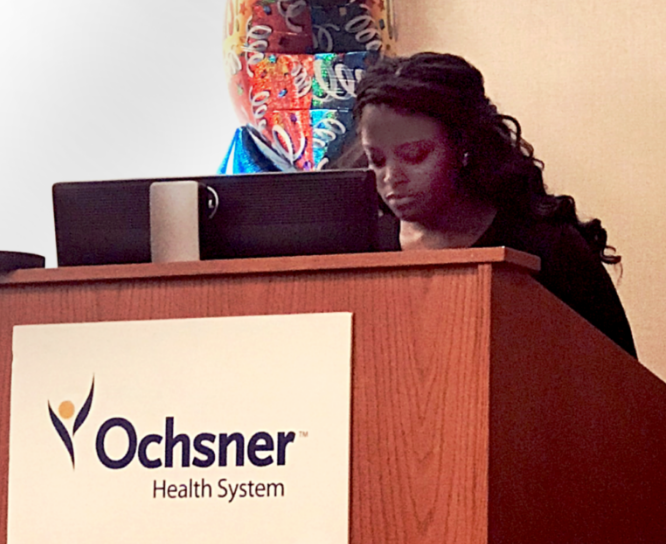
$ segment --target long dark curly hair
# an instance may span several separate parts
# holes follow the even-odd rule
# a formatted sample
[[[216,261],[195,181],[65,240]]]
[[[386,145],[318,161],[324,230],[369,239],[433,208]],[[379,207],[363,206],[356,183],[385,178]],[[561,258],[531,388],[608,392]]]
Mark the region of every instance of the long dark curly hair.
[[[368,69],[358,85],[354,114],[358,124],[367,105],[384,105],[401,112],[423,114],[439,121],[464,157],[460,157],[460,180],[469,191],[491,202],[499,209],[520,215],[527,214],[539,219],[568,223],[576,227],[603,263],[613,264],[620,262],[620,258],[607,243],[607,234],[599,219],[583,222],[578,217],[573,197],[566,195],[552,195],[547,192],[542,175],[543,163],[535,158],[532,146],[522,138],[520,124],[514,117],[501,114],[486,96],[481,72],[462,58],[451,54],[419,53],[410,57],[385,57]]]

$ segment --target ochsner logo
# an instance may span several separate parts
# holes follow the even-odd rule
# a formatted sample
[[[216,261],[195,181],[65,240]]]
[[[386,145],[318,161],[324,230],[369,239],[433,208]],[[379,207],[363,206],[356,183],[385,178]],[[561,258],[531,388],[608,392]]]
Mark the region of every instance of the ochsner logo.
[[[308,431],[281,430],[255,429],[248,432],[238,429],[197,429],[193,432],[178,427],[175,415],[163,415],[163,422],[142,430],[135,420],[115,416],[103,420],[96,431],[94,449],[98,462],[107,469],[120,470],[133,463],[149,470],[187,468],[212,470],[188,475],[187,479],[169,480],[163,472],[160,478],[152,479],[151,492],[152,499],[222,498],[230,503],[242,498],[280,498],[286,496],[286,481],[258,481],[254,479],[243,481],[233,481],[227,477],[231,473],[227,472],[211,480],[208,476],[216,473],[214,469],[249,466],[260,467],[282,467],[288,464],[288,452],[298,437],[308,437]],[[74,435],[88,418],[93,401],[95,382],[93,378],[88,396],[78,412],[71,401],[63,400],[54,411],[49,400],[48,409],[51,422],[69,454],[74,468],[75,464]],[[83,452],[90,451],[90,445],[79,444]]]
[[[94,377],[93,377],[89,394],[74,420],[71,436],[64,421],[70,420],[75,415],[76,411],[74,404],[68,400],[62,401],[58,407],[58,415],[53,410],[49,401],[48,403],[48,410],[53,425],[57,433],[61,439],[69,454],[72,462],[72,467],[75,468],[75,457],[73,440],[73,436],[83,424],[88,416],[91,408],[94,392]]]
[[[243,466],[247,463],[257,467],[265,467],[271,465],[283,466],[287,464],[287,447],[296,440],[296,433],[290,430],[273,432],[260,430],[247,435],[240,431],[224,432],[206,431],[191,435],[187,432],[177,433],[175,416],[165,416],[163,432],[150,432],[142,436],[130,420],[122,417],[111,417],[101,424],[96,434],[95,451],[101,464],[110,469],[123,469],[138,457],[139,464],[148,469],[180,467],[191,467],[205,468],[213,466],[224,467],[230,465]],[[77,414],[73,402],[66,400],[61,402],[56,413],[48,401],[48,410],[53,425],[69,454],[74,468],[75,464],[74,435],[87,419],[92,405],[95,383],[93,378],[89,394]],[[124,450],[119,456],[110,454],[107,449],[107,437],[110,432],[124,434]],[[71,434],[68,430],[72,417]]]

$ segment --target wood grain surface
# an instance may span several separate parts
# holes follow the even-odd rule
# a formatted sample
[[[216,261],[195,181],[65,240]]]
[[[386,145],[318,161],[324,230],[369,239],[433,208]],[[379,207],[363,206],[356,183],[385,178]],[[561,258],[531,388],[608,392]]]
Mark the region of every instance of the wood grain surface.
[[[491,355],[491,398],[489,490],[489,541],[495,543],[544,543],[625,544],[666,542],[666,384],[563,303],[530,278],[498,270],[493,276]]]
[[[481,263],[507,263],[529,271],[538,271],[541,263],[538,257],[503,247],[463,249],[411,251],[407,253],[398,252],[304,256],[187,262],[134,264],[18,270],[9,274],[0,274],[0,284],[41,283],[168,277],[190,277],[227,274],[247,274],[306,271],[375,269],[404,267],[439,266],[452,264]]]
[[[4,476],[0,486],[1,540],[6,536],[8,424],[12,326],[17,324],[159,319],[196,317],[349,311],[354,313],[353,346],[350,527],[351,543],[438,543],[479,544],[487,541],[488,366],[490,265],[475,262],[476,254],[467,254],[468,263],[454,263],[462,257],[423,252],[427,255],[402,260],[341,265],[337,255],[319,262],[318,271],[281,270],[285,262],[249,263],[233,272],[210,273],[205,263],[186,263],[190,275],[162,273],[165,265],[145,265],[154,275],[127,277],[124,270],[113,280],[107,271],[89,270],[23,271],[23,277],[0,287],[0,437],[0,473]],[[53,278],[41,282],[40,272]],[[221,263],[232,268],[239,264]]]
[[[353,312],[350,540],[353,544],[462,544],[603,543],[666,542],[666,385],[528,276],[538,265],[538,259],[501,248],[491,249],[296,258],[19,271],[3,278],[0,290],[0,541],[6,541],[7,483],[12,327],[21,324],[330,312]]]

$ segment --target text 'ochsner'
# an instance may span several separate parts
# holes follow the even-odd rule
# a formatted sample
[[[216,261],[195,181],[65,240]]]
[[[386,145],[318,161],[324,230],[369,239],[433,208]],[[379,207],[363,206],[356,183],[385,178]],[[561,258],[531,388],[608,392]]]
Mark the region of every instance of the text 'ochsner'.
[[[217,459],[217,466],[227,467],[230,450],[234,453],[236,466],[244,466],[246,458],[255,467],[265,467],[273,464],[282,465],[287,464],[287,446],[295,440],[296,435],[294,431],[271,433],[264,431],[255,432],[248,440],[241,432],[215,434],[207,432],[198,433],[193,439],[186,433],[174,434],[174,417],[165,417],[165,434],[147,434],[139,440],[133,424],[125,418],[116,417],[107,420],[101,425],[96,438],[96,449],[97,455],[102,464],[111,469],[121,469],[129,465],[138,454],[139,463],[146,468],[153,469],[163,467],[169,468],[174,466],[174,447],[180,445],[180,467],[194,466],[204,468],[214,465]],[[120,429],[127,435],[127,449],[121,457],[113,459],[107,452],[105,443],[108,432],[116,428]],[[193,448],[194,456],[190,453]]]

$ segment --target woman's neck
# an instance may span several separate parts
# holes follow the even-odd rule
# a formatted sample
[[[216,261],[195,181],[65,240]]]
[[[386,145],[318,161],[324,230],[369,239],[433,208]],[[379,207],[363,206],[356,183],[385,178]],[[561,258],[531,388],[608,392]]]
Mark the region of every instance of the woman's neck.
[[[497,209],[491,204],[478,201],[468,201],[459,203],[451,213],[444,214],[433,223],[426,225],[418,222],[400,221],[400,245],[403,250],[420,249],[431,249],[462,248],[471,247],[486,231],[492,223],[497,213]]]

